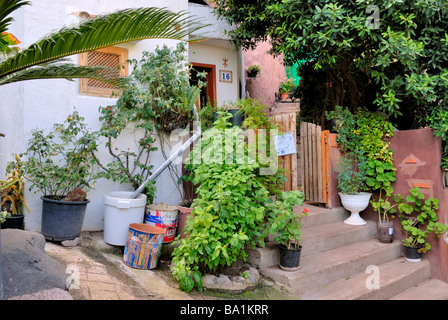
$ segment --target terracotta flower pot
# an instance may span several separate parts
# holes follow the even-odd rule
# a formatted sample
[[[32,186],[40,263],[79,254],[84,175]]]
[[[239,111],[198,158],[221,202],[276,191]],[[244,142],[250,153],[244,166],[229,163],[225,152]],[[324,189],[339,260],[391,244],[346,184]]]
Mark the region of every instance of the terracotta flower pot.
[[[288,99],[289,95],[289,93],[285,92],[287,93],[280,93],[280,99],[283,100],[283,101]]]
[[[189,235],[184,232],[185,227],[185,223],[187,219],[190,215],[193,209],[193,208],[178,206],[179,213],[178,220],[178,229],[177,231],[180,236],[181,240],[183,238],[185,238]]]

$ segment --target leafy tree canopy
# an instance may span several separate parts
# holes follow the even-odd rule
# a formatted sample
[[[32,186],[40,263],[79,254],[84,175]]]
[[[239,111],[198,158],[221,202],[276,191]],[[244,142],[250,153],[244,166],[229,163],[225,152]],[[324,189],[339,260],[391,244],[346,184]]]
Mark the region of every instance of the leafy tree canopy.
[[[406,127],[415,126],[419,116],[436,107],[447,105],[448,67],[448,0],[384,0],[380,1],[362,0],[335,1],[329,0],[258,0],[254,1],[234,0],[217,0],[215,11],[222,18],[237,25],[236,29],[228,32],[235,43],[245,49],[252,49],[261,41],[271,41],[273,55],[284,54],[286,63],[305,59],[309,61],[298,71],[311,86],[307,91],[302,88],[302,108],[320,108],[320,117],[326,108],[333,109],[337,105],[347,105],[354,111],[361,106],[381,111],[399,119],[406,118]],[[318,96],[309,101],[310,95]]]

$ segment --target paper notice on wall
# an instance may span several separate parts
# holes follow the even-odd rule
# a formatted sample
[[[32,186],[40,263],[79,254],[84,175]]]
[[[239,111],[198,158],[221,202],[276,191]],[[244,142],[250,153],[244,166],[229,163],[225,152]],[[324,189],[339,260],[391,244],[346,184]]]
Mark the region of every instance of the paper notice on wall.
[[[292,132],[287,132],[282,135],[278,135],[274,136],[274,142],[278,157],[279,156],[283,156],[296,153],[296,147],[294,139],[293,134]]]

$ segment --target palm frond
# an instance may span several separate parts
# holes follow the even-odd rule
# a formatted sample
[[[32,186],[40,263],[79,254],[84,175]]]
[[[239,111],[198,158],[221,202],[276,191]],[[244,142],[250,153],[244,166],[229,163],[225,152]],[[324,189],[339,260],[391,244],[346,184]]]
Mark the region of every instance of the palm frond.
[[[86,21],[75,27],[65,27],[35,43],[0,64],[0,79],[21,70],[67,56],[95,50],[127,42],[148,39],[162,38],[189,41],[187,36],[206,26],[188,16],[188,12],[174,13],[164,8],[148,8],[128,9],[120,10],[110,14],[97,16],[93,19]]]
[[[23,6],[28,5],[31,3],[29,1],[19,0],[0,0],[0,33],[5,32],[10,24],[13,20],[13,18],[12,17],[8,17],[11,13]]]
[[[22,70],[17,72],[12,75],[0,78],[0,86],[26,80],[49,79],[64,79],[71,80],[75,78],[85,78],[97,80],[111,84],[119,88],[125,87],[127,83],[127,78],[117,77],[117,70],[113,68],[102,66],[81,66],[69,63],[59,64],[48,64],[44,66],[38,66]]]

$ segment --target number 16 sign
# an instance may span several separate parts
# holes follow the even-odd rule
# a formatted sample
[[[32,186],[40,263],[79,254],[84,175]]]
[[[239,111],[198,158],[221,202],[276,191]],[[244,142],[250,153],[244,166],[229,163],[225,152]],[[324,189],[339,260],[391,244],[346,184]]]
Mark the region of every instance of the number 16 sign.
[[[233,75],[232,71],[222,70],[220,70],[220,82],[224,82],[231,83],[233,82]]]

